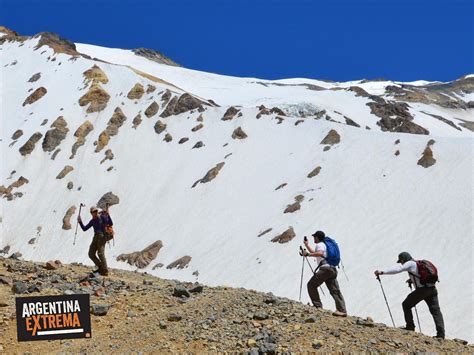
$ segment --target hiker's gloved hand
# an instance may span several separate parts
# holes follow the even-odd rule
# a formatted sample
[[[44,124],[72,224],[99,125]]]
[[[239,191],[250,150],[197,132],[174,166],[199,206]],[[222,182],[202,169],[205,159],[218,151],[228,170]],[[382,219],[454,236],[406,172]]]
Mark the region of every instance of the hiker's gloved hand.
[[[310,256],[310,254],[307,250],[303,250],[303,256],[308,257],[306,256]]]
[[[382,274],[384,273],[381,271],[377,270],[374,272],[375,276],[383,275]]]
[[[303,241],[305,242],[304,243],[307,248],[309,245],[309,241],[307,239]]]

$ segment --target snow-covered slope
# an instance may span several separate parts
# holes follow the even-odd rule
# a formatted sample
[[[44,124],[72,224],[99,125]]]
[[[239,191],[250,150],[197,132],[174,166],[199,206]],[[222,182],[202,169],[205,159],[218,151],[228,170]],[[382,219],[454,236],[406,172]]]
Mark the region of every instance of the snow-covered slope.
[[[89,207],[110,191],[121,200],[111,208],[117,235],[115,244],[106,250],[109,266],[133,270],[137,268],[115,258],[121,254],[139,251],[160,239],[163,245],[156,258],[142,270],[162,277],[198,281],[211,285],[230,285],[266,291],[297,300],[302,260],[297,252],[304,236],[321,228],[340,242],[347,279],[340,273],[339,280],[350,314],[373,317],[378,321],[390,323],[379,285],[372,274],[375,269],[393,266],[400,251],[409,251],[414,257],[432,260],[440,270],[439,296],[448,336],[473,340],[473,142],[472,75],[450,83],[370,81],[335,83],[305,79],[267,80],[229,77],[156,63],[126,50],[77,45],[77,51],[88,56],[66,54],[56,42],[38,47],[42,37],[12,38],[0,44],[1,66],[1,202],[2,229],[0,248],[10,246],[9,254],[20,251],[25,259],[91,263],[87,256],[91,233],[79,231],[73,247],[76,216],[81,201]],[[397,324],[403,325],[401,302],[409,290],[404,283],[406,275],[382,278]],[[99,111],[87,113],[89,105],[80,106],[80,100],[96,84],[111,97]],[[72,159],[71,150],[81,133],[73,134],[88,120],[93,127]],[[434,327],[426,307],[418,307],[424,332],[434,334]],[[22,155],[18,150],[38,131],[41,135],[31,152]],[[270,240],[292,227],[296,236],[286,243],[274,243]],[[185,269],[165,267],[183,256],[192,257]],[[191,187],[215,166],[221,167],[214,179]],[[140,98],[128,99],[128,92],[138,83],[146,90]],[[70,218],[72,229],[62,229],[66,211],[74,205],[77,209]],[[191,102],[182,99],[170,116],[163,113],[184,94]],[[158,111],[149,117],[144,114],[154,101],[159,105]],[[283,211],[300,199],[300,209],[288,214]],[[63,179],[56,178],[66,165],[74,168]],[[327,291],[323,301],[326,308],[335,307]],[[221,120],[231,105],[235,108],[232,118]],[[20,175],[29,181],[18,188],[10,184],[19,181]],[[99,77],[84,74],[96,64]],[[59,116],[58,129],[46,134]],[[330,137],[331,144],[320,144],[332,129]],[[89,216],[87,209],[81,213],[85,221]],[[307,177],[318,166],[316,176]],[[118,107],[121,111],[109,122]],[[305,280],[311,275],[306,267]],[[101,97],[90,94],[93,101]],[[200,141],[204,146],[192,148]],[[165,266],[152,269],[160,262]]]

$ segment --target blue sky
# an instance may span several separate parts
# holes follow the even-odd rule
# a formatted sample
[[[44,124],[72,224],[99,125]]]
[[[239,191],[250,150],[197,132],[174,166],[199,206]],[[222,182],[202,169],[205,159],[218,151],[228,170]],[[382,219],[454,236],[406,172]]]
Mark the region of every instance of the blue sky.
[[[249,76],[270,79],[305,77],[341,81],[359,79],[387,78],[392,80],[409,81],[418,79],[448,81],[474,71],[474,0],[351,0],[313,0],[200,0],[122,0],[118,1],[94,0],[0,0],[0,23],[20,33],[29,35],[44,31],[55,32],[73,41],[110,47],[131,48],[144,47],[156,49],[188,68],[236,76]]]

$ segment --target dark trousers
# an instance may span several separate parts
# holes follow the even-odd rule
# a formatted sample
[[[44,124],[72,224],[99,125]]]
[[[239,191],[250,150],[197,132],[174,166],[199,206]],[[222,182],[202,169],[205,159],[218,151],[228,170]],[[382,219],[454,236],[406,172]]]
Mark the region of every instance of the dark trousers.
[[[106,241],[103,233],[95,233],[92,241],[90,245],[88,255],[90,259],[91,259],[101,272],[107,272],[108,270],[107,264],[105,256],[105,249]]]
[[[421,287],[417,288],[406,297],[402,304],[407,329],[415,329],[414,321],[413,319],[412,308],[417,305],[420,301],[424,300],[428,306],[430,312],[433,317],[436,326],[437,336],[444,337],[445,335],[444,322],[442,314],[439,306],[438,297],[438,293],[436,287]]]
[[[337,276],[337,270],[332,267],[328,268],[324,267],[326,268],[321,268],[314,274],[310,280],[307,285],[308,293],[312,302],[314,306],[319,308],[323,306],[319,295],[318,288],[321,284],[325,283],[329,291],[335,302],[337,311],[347,313],[344,299],[338,285]]]

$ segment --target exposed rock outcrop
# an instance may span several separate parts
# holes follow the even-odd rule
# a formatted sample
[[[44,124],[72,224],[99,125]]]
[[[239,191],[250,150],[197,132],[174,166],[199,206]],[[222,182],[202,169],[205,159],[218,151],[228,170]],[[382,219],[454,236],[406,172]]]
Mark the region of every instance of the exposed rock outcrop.
[[[270,232],[271,230],[272,232],[272,228],[269,228],[261,232],[257,235],[257,237],[261,237],[266,234]]]
[[[275,243],[281,243],[279,244],[287,243],[293,239],[296,235],[293,229],[293,227],[289,227],[286,231],[279,235],[273,238],[271,241]]]
[[[173,138],[171,134],[170,133],[166,133],[164,139],[163,139],[164,141],[169,143],[170,142],[171,142]]]
[[[200,112],[204,110],[203,105],[208,105],[207,103],[196,98],[187,93],[183,93],[177,100],[175,96],[167,105],[165,109],[161,114],[160,117],[166,118],[172,115],[176,115],[196,109]]]
[[[164,106],[165,105],[166,105],[171,98],[172,96],[172,92],[168,89],[166,89],[166,90],[162,96],[161,95],[161,100]]]
[[[129,92],[127,95],[128,98],[132,100],[141,98],[145,92],[143,85],[139,83],[138,83],[134,85],[134,86]]]
[[[75,43],[64,38],[55,33],[49,32],[42,32],[34,36],[34,38],[39,38],[38,42],[34,49],[36,50],[46,45],[53,49],[55,54],[62,53],[67,54],[73,56],[77,56],[81,55],[76,51]]]
[[[381,118],[382,119],[376,123],[381,127],[382,131],[399,132],[417,134],[429,134],[428,130],[412,122],[413,118],[408,109],[408,104],[401,102],[386,101],[379,97],[376,102],[370,102],[366,104],[371,108],[371,113]]]
[[[75,143],[73,145],[71,150],[72,152],[72,156],[71,154],[70,159],[74,158],[75,155],[79,147],[85,144],[85,139],[88,134],[92,131],[94,127],[90,121],[87,120],[79,126],[75,132],[74,135],[77,139]]]
[[[201,184],[209,182],[216,178],[222,168],[225,164],[225,162],[220,162],[222,163],[218,163],[215,167],[211,169],[206,173],[204,177],[196,181],[192,186],[193,189],[198,183],[202,183]]]
[[[149,94],[149,93],[153,93],[156,89],[157,88],[153,85],[149,84],[148,83],[146,93]]]
[[[144,113],[146,117],[150,118],[154,116],[158,111],[159,110],[159,106],[154,100],[147,108]]]
[[[295,201],[293,204],[287,205],[286,210],[285,208],[284,213],[292,213],[298,211],[301,207],[300,203],[304,200],[304,196],[303,195],[299,195],[295,197]]]
[[[89,88],[88,92],[79,99],[79,104],[81,107],[84,106],[89,105],[86,111],[88,113],[98,112],[105,109],[110,98],[110,95],[98,84],[94,84]]]
[[[18,188],[24,185],[29,183],[29,180],[26,178],[22,176],[20,176],[16,181],[9,185],[8,190],[10,191],[15,188]]]
[[[67,134],[70,131],[67,127],[67,123],[61,115],[51,125],[52,129],[47,131],[45,135],[42,143],[42,147],[45,152],[52,152],[60,145],[61,141],[65,139]]]
[[[117,135],[120,128],[126,120],[127,118],[118,106],[114,111],[114,113],[107,124],[107,127],[99,136],[96,147],[95,152],[100,152],[109,142],[111,137]]]
[[[233,106],[230,106],[226,111],[223,117],[222,116],[222,120],[226,121],[227,120],[232,120],[238,112],[240,112],[241,111]]]
[[[72,166],[66,165],[56,177],[56,179],[61,179],[63,178],[72,171],[75,169]]]
[[[72,216],[76,211],[76,207],[75,206],[71,206],[66,212],[64,217],[63,218],[63,222],[62,229],[66,230],[70,230],[72,228],[70,220]]]
[[[117,196],[111,192],[108,192],[102,196],[99,200],[97,204],[97,207],[103,209],[105,209],[107,205],[110,207],[114,205],[119,204],[120,200],[118,196]]]
[[[318,166],[312,170],[307,176],[309,178],[315,177],[316,176],[320,173],[321,169],[321,168],[322,167]]]
[[[165,268],[170,269],[175,269],[173,268],[182,269],[187,268],[192,258],[190,257],[192,256],[184,256],[171,263]]]
[[[23,135],[23,131],[21,129],[17,129],[19,130],[16,130],[13,134],[11,138],[13,140],[17,140],[19,138]]]
[[[195,132],[199,130],[205,126],[201,123],[199,123],[199,124],[192,128],[192,132]]]
[[[240,126],[233,131],[232,136],[233,139],[237,139],[241,140],[246,138],[248,137],[247,135]]]
[[[115,259],[118,261],[124,261],[133,266],[140,268],[144,268],[148,266],[157,256],[160,250],[163,246],[162,240],[158,240],[140,251],[134,252],[127,254],[121,254]]]
[[[336,130],[331,129],[326,136],[320,143],[320,144],[325,145],[332,145],[340,143],[340,136]]]
[[[141,115],[139,114],[137,114],[134,118],[132,122],[133,126],[131,127],[135,129],[141,124],[142,120]]]
[[[175,62],[158,51],[152,49],[144,48],[139,48],[131,50],[137,55],[148,59],[158,63],[164,64],[172,66],[179,66],[177,67],[181,66]]]
[[[158,120],[154,126],[154,129],[157,134],[161,134],[165,129],[166,131],[167,125],[159,120]]]
[[[94,66],[87,70],[83,73],[84,79],[84,83],[87,84],[91,83],[93,84],[97,84],[101,83],[103,84],[107,84],[109,80],[107,76],[103,70],[95,64]]]
[[[21,148],[20,146],[19,152],[24,156],[30,154],[34,149],[37,142],[41,139],[43,135],[39,132],[35,132]]]
[[[111,149],[107,149],[104,154],[105,154],[105,157],[101,160],[100,164],[101,164],[108,160],[112,160],[114,159],[114,155]]]
[[[39,72],[31,76],[29,80],[27,81],[30,82],[35,82],[41,78],[41,73]]]
[[[458,130],[461,131],[461,127],[460,129],[454,122],[443,117],[438,115],[427,113],[429,112],[421,111],[422,112],[425,114],[437,119],[442,122],[445,123]]]
[[[37,101],[43,97],[47,93],[47,89],[43,87],[39,87],[41,88],[38,88],[24,100],[22,107],[33,103]]]
[[[181,138],[178,142],[178,144],[182,144],[189,140],[189,139],[188,137],[185,137]]]
[[[421,158],[418,160],[417,164],[425,168],[428,168],[432,166],[436,163],[436,160],[433,155],[433,151],[432,151],[431,147],[435,142],[434,140],[430,140],[427,144],[427,145],[423,153]]]
[[[105,131],[110,137],[117,135],[119,129],[123,124],[126,120],[127,118],[119,107],[117,107],[114,111],[114,113],[107,124],[107,127]]]
[[[192,149],[196,149],[200,148],[204,146],[204,143],[201,141],[197,141],[199,142],[196,142],[194,146],[193,145]]]

